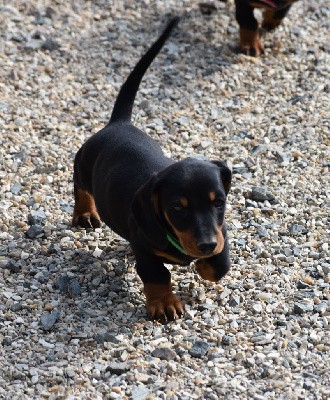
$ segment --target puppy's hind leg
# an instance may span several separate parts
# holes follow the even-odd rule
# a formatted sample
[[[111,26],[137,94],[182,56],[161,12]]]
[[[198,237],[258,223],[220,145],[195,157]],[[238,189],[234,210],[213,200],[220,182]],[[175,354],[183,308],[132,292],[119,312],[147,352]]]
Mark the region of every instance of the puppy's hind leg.
[[[96,208],[93,196],[89,193],[81,189],[74,185],[74,191],[75,203],[73,215],[72,226],[80,226],[86,229],[91,228],[93,229],[101,227],[101,221],[98,213]]]

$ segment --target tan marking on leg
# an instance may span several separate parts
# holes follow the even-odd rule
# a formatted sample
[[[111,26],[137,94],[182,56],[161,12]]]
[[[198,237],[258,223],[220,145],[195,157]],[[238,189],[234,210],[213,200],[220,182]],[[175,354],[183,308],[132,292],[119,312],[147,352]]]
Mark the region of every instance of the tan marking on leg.
[[[184,309],[182,304],[178,297],[173,294],[172,290],[171,283],[167,284],[163,284],[146,283],[144,286],[144,292],[146,296],[146,304],[148,315],[150,318],[158,320],[173,320],[177,319],[184,313]]]
[[[263,53],[263,46],[260,40],[259,36],[258,31],[250,30],[245,28],[241,28],[240,31],[240,43],[241,49],[244,54],[254,56],[258,56]]]
[[[99,227],[101,224],[100,218],[96,208],[93,196],[87,192],[79,188],[75,187],[74,193],[75,197],[75,204],[74,208],[72,224],[75,226],[80,225],[86,228],[88,227],[93,228]]]

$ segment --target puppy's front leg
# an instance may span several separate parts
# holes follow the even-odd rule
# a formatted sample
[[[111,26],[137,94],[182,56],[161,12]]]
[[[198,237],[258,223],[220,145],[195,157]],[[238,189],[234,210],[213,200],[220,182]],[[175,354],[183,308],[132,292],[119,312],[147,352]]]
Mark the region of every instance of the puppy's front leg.
[[[203,279],[215,282],[219,281],[230,269],[229,248],[228,240],[226,239],[222,252],[211,257],[199,259],[195,261],[195,266],[198,273]]]
[[[148,316],[152,319],[164,321],[177,319],[185,312],[182,304],[178,297],[173,294],[172,290],[170,273],[163,263],[160,258],[142,248],[141,246],[132,244],[133,250],[136,257],[136,266],[137,272],[144,284],[144,291],[146,298],[146,304]]]

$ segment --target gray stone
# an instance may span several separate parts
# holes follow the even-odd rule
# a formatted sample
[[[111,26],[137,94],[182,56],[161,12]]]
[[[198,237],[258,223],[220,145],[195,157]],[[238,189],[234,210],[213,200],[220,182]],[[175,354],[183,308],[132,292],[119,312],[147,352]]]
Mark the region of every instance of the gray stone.
[[[73,210],[72,204],[71,206],[68,202],[64,202],[63,200],[61,201],[60,202],[60,207],[61,211],[65,212],[66,213],[72,214]]]
[[[210,347],[208,343],[200,340],[197,340],[193,345],[193,347],[189,350],[189,354],[194,357],[199,358],[201,358],[205,356],[208,352]]]
[[[20,193],[22,186],[20,183],[15,183],[15,184],[11,186],[10,190],[12,194],[16,195]]]
[[[253,208],[257,207],[257,203],[255,201],[248,199],[246,199],[245,202],[245,206],[248,207],[253,207]]]
[[[322,270],[325,275],[326,275],[330,274],[330,264],[326,263],[325,263],[321,265]]]
[[[322,302],[316,305],[314,305],[314,312],[317,313],[321,314],[322,315],[327,311],[328,307],[328,302],[326,301],[322,301]]]
[[[232,336],[226,334],[224,335],[223,336],[221,342],[224,345],[228,345],[232,344],[234,339],[233,338]]]
[[[57,280],[56,285],[60,291],[61,294],[67,294],[69,289],[69,280],[70,280],[68,276],[66,275],[61,275]]]
[[[290,155],[281,150],[276,150],[275,153],[276,158],[278,162],[282,164],[283,163],[287,163],[290,159]]]
[[[141,385],[137,386],[135,385],[131,387],[131,399],[134,400],[145,400],[148,396],[150,392],[149,391],[144,385]]]
[[[60,45],[54,40],[50,38],[48,38],[42,43],[41,48],[43,50],[47,50],[51,52],[59,49],[60,47]]]
[[[103,344],[104,342],[108,342],[116,344],[119,344],[120,342],[112,333],[108,332],[107,332],[103,334],[98,334],[94,337],[95,341],[99,344]]]
[[[307,283],[303,281],[299,280],[297,284],[297,288],[299,289],[303,289],[310,288],[310,285]]]
[[[292,248],[293,255],[295,256],[299,256],[301,252],[301,249],[299,247],[295,246]]]
[[[34,210],[28,215],[28,219],[27,220],[29,225],[43,225],[45,222],[46,216],[43,210]]]
[[[268,232],[266,228],[262,226],[260,226],[257,228],[257,232],[259,236],[259,237],[264,238],[262,237],[266,237],[268,236]]]
[[[251,151],[252,154],[257,155],[262,155],[260,154],[265,153],[269,150],[269,146],[266,144],[262,144],[260,145],[254,146]]]
[[[104,284],[98,288],[97,291],[97,295],[103,297],[107,297],[110,291],[110,289],[109,285]]]
[[[34,239],[40,238],[44,236],[44,230],[42,226],[40,225],[33,225],[26,231],[26,235],[29,239],[33,240]]]
[[[235,307],[239,306],[240,302],[240,297],[238,296],[232,296],[228,302],[228,305],[231,307]]]
[[[245,247],[246,243],[247,242],[243,239],[238,239],[237,242],[236,242],[239,247]]]
[[[321,379],[320,378],[320,376],[308,371],[305,371],[302,373],[303,377],[314,379],[317,380]]]
[[[47,252],[49,255],[54,254],[58,254],[61,250],[59,246],[55,244],[51,243],[48,249]]]
[[[283,251],[286,257],[292,256],[293,252],[290,248],[285,248]]]
[[[273,201],[275,200],[275,196],[266,188],[265,187],[261,187],[253,186],[252,189],[250,197],[253,200],[261,202],[268,201]]]
[[[294,307],[293,312],[301,315],[306,313],[309,312],[313,311],[313,306],[312,304],[308,304],[296,302],[295,304],[294,302]]]
[[[21,268],[21,267],[18,263],[13,261],[14,260],[9,260],[9,261],[6,266],[6,269],[10,270],[11,273],[16,273],[20,272]]]
[[[40,322],[41,322],[41,326],[44,330],[48,330],[52,329],[60,315],[60,311],[56,309],[51,312],[46,312],[41,315]]]
[[[68,287],[68,293],[71,298],[74,298],[81,295],[81,287],[79,282],[77,278],[74,278],[70,279]]]
[[[129,366],[127,362],[111,362],[106,369],[106,371],[108,371],[112,373],[113,374],[120,375],[128,371],[129,371]]]
[[[26,43],[25,48],[29,50],[39,50],[42,46],[43,41],[36,39],[31,39]]]
[[[263,345],[271,343],[271,342],[273,338],[273,334],[268,334],[262,331],[255,333],[252,337],[252,342],[256,345]]]
[[[309,256],[314,259],[319,259],[320,257],[320,253],[315,251],[310,251]]]
[[[304,232],[305,228],[304,225],[300,224],[293,224],[289,227],[289,231],[292,236],[297,236]]]
[[[23,308],[22,304],[17,302],[15,303],[13,303],[10,307],[11,311],[16,312],[21,311]]]
[[[173,360],[176,358],[176,353],[172,350],[168,348],[162,347],[154,349],[151,354],[154,357],[156,357],[166,361]]]

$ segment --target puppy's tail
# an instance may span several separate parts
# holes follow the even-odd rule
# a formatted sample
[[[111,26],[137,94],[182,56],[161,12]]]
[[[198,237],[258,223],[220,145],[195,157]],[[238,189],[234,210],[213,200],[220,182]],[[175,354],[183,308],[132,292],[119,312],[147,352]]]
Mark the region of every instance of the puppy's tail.
[[[131,118],[134,101],[141,81],[146,71],[163,46],[173,29],[179,23],[179,17],[174,17],[168,24],[163,32],[157,40],[144,55],[137,64],[121,88],[116,100],[109,123],[121,121],[129,122]]]

